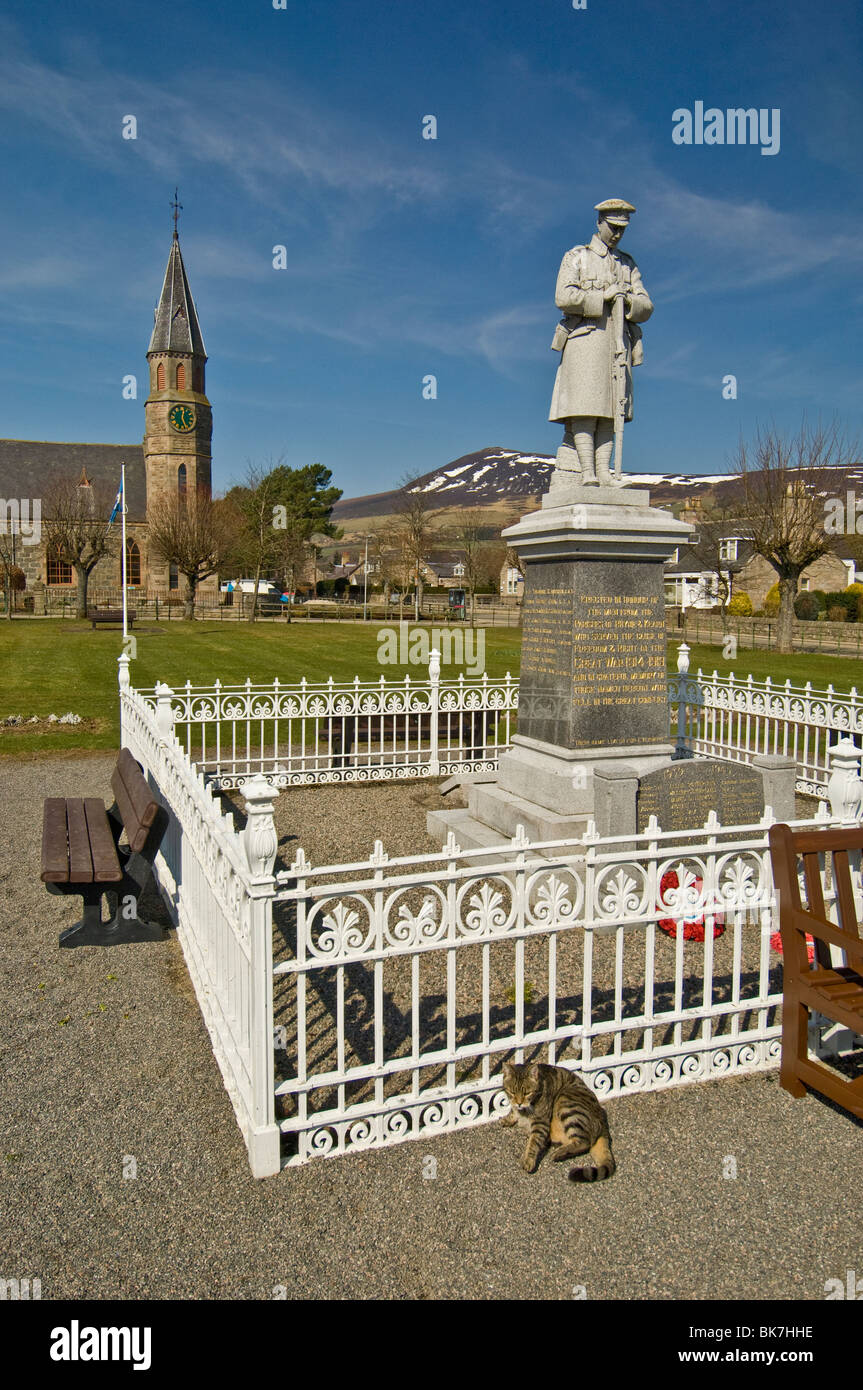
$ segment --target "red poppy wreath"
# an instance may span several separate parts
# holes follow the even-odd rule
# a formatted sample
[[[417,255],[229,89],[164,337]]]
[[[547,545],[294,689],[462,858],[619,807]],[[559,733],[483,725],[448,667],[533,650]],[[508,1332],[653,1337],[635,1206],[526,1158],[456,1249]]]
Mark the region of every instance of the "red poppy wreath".
[[[705,941],[705,919],[703,915],[697,918],[691,918],[683,920],[683,939],[701,942]],[[665,872],[660,880],[660,907],[666,907],[663,901],[670,890],[679,888],[679,877],[673,869]],[[672,917],[659,918],[658,924],[661,930],[676,940],[677,934],[678,920]],[[717,913],[714,917],[713,938],[721,936],[725,930],[724,916]],[[696,876],[692,885],[700,892],[703,880]]]

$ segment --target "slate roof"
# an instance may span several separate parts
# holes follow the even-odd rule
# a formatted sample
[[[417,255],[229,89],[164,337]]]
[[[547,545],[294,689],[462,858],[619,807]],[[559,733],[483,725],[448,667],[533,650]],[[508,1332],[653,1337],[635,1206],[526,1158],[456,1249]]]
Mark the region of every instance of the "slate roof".
[[[459,564],[464,564],[463,561],[450,562],[440,561],[426,561],[424,567],[440,579],[446,579],[460,577],[464,577],[463,570],[461,575],[456,574]]]
[[[195,354],[205,359],[207,356],[180,249],[179,240],[175,230],[159,302],[154,313],[154,327],[148,351],[172,351]]]
[[[670,560],[665,562],[664,571],[667,576],[678,574],[707,573],[712,567],[703,558],[693,553],[688,546],[682,545],[678,547],[679,557],[678,561]],[[755,552],[752,541],[738,535],[737,558],[732,561],[722,561],[722,569],[737,575],[754,556]],[[729,532],[729,537],[733,537],[733,532]]]
[[[119,488],[122,461],[126,463],[127,521],[143,523],[146,519],[146,481],[142,444],[128,445],[32,441],[0,439],[0,498],[45,498],[53,483],[78,482],[83,468],[103,509],[107,504],[106,519]]]

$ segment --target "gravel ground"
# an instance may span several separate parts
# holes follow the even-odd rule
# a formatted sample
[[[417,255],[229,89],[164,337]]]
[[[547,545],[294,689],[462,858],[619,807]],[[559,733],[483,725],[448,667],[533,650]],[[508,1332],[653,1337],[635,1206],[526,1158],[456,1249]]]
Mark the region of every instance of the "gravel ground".
[[[269,1298],[280,1284],[291,1298],[571,1298],[577,1285],[592,1299],[823,1299],[825,1281],[863,1267],[863,1191],[848,1178],[859,1170],[862,1125],[814,1095],[794,1102],[769,1074],[614,1100],[608,1106],[619,1172],[608,1183],[576,1188],[548,1161],[530,1178],[518,1168],[519,1135],[495,1125],[308,1165],[260,1183],[253,1179],[177,942],[59,952],[56,935],[78,917],[77,901],[49,897],[38,879],[41,802],[45,794],[109,796],[111,756],[3,759],[0,792],[3,844],[0,850],[0,987],[6,1024],[0,1045],[3,1085],[0,1205],[0,1277],[42,1278],[43,1298]],[[423,823],[435,789],[418,785],[298,790],[280,798],[283,860],[301,842],[315,864],[365,853],[379,835],[392,855],[428,848]],[[737,1179],[722,1178],[728,1155],[736,1159]],[[437,1160],[437,1177],[424,1179],[428,1155]],[[155,898],[141,910],[161,911]]]

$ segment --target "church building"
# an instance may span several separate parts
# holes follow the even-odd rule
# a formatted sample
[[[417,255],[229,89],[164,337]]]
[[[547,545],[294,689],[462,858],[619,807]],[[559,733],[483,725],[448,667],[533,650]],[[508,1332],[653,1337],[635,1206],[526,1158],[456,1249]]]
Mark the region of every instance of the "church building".
[[[180,248],[175,212],[173,239],[147,354],[149,381],[142,445],[45,442],[0,439],[0,525],[10,516],[10,502],[17,501],[23,519],[25,504],[39,498],[43,519],[50,514],[51,487],[75,484],[94,515],[104,515],[106,527],[121,478],[121,462],[126,464],[127,585],[153,595],[180,593],[184,584],[175,569],[148,549],[148,517],[156,502],[211,492],[212,410],[206,394],[206,351]],[[76,589],[73,568],[43,543],[26,545],[27,527],[23,525],[15,547],[15,564],[25,573],[26,593],[57,598]],[[90,576],[90,600],[107,592],[119,597],[121,588],[120,517],[114,522],[115,554],[100,561]],[[200,585],[200,593],[216,592],[218,582],[213,577]]]

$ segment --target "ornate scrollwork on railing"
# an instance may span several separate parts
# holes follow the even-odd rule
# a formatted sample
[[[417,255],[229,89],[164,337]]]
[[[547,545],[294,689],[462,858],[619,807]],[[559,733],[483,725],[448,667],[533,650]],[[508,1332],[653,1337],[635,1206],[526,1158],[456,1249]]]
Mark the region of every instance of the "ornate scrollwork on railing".
[[[189,764],[175,738],[163,738],[156,726],[156,707],[130,688],[122,694],[124,725],[132,752],[156,781],[161,799],[175,824],[180,826],[187,848],[196,858],[205,874],[208,886],[238,940],[248,947],[251,917],[245,862],[238,837],[236,846],[231,844],[225,818],[214,801],[199,772]],[[180,864],[169,864],[170,872],[177,883]],[[162,852],[169,852],[167,843]]]
[[[470,880],[461,886],[456,898],[456,928],[460,936],[482,937],[500,934],[518,924],[518,916],[512,883],[504,877],[490,876],[482,881]]]
[[[299,1162],[315,1157],[328,1157],[339,1153],[385,1146],[419,1135],[434,1136],[498,1119],[507,1113],[508,1103],[498,1078],[490,1083],[462,1090],[451,1096],[392,1097],[389,1109],[384,1108],[376,1113],[335,1119],[328,1116],[325,1123],[317,1124],[312,1120],[301,1134]],[[287,1132],[297,1127],[289,1121],[282,1125]]]
[[[412,889],[398,888],[386,901],[383,906],[384,940],[395,947],[415,947],[443,939],[447,931],[446,897],[437,886],[430,884],[416,913],[407,902],[400,900]]]
[[[689,857],[684,859],[676,857],[662,862],[658,865],[657,874],[659,885],[657,896],[657,908],[666,910],[663,915],[681,919],[702,916],[708,903],[704,887],[705,865],[700,859]]]
[[[347,889],[343,898],[324,897],[309,908],[305,926],[305,943],[312,956],[320,961],[333,962],[361,955],[374,945],[374,914],[369,900],[360,894],[353,894]]]
[[[584,900],[584,883],[574,870],[556,870],[548,874],[541,871],[530,875],[526,884],[526,920],[538,928],[571,923],[577,921],[582,912]]]
[[[771,888],[772,878],[767,869],[764,857],[755,851],[731,851],[717,856],[715,868],[716,892],[726,910],[736,909],[749,910],[762,905]]]
[[[596,874],[593,909],[596,917],[603,922],[621,923],[626,917],[649,913],[654,905],[651,900],[649,868],[645,865],[631,862],[624,864],[611,864],[605,866]]]

